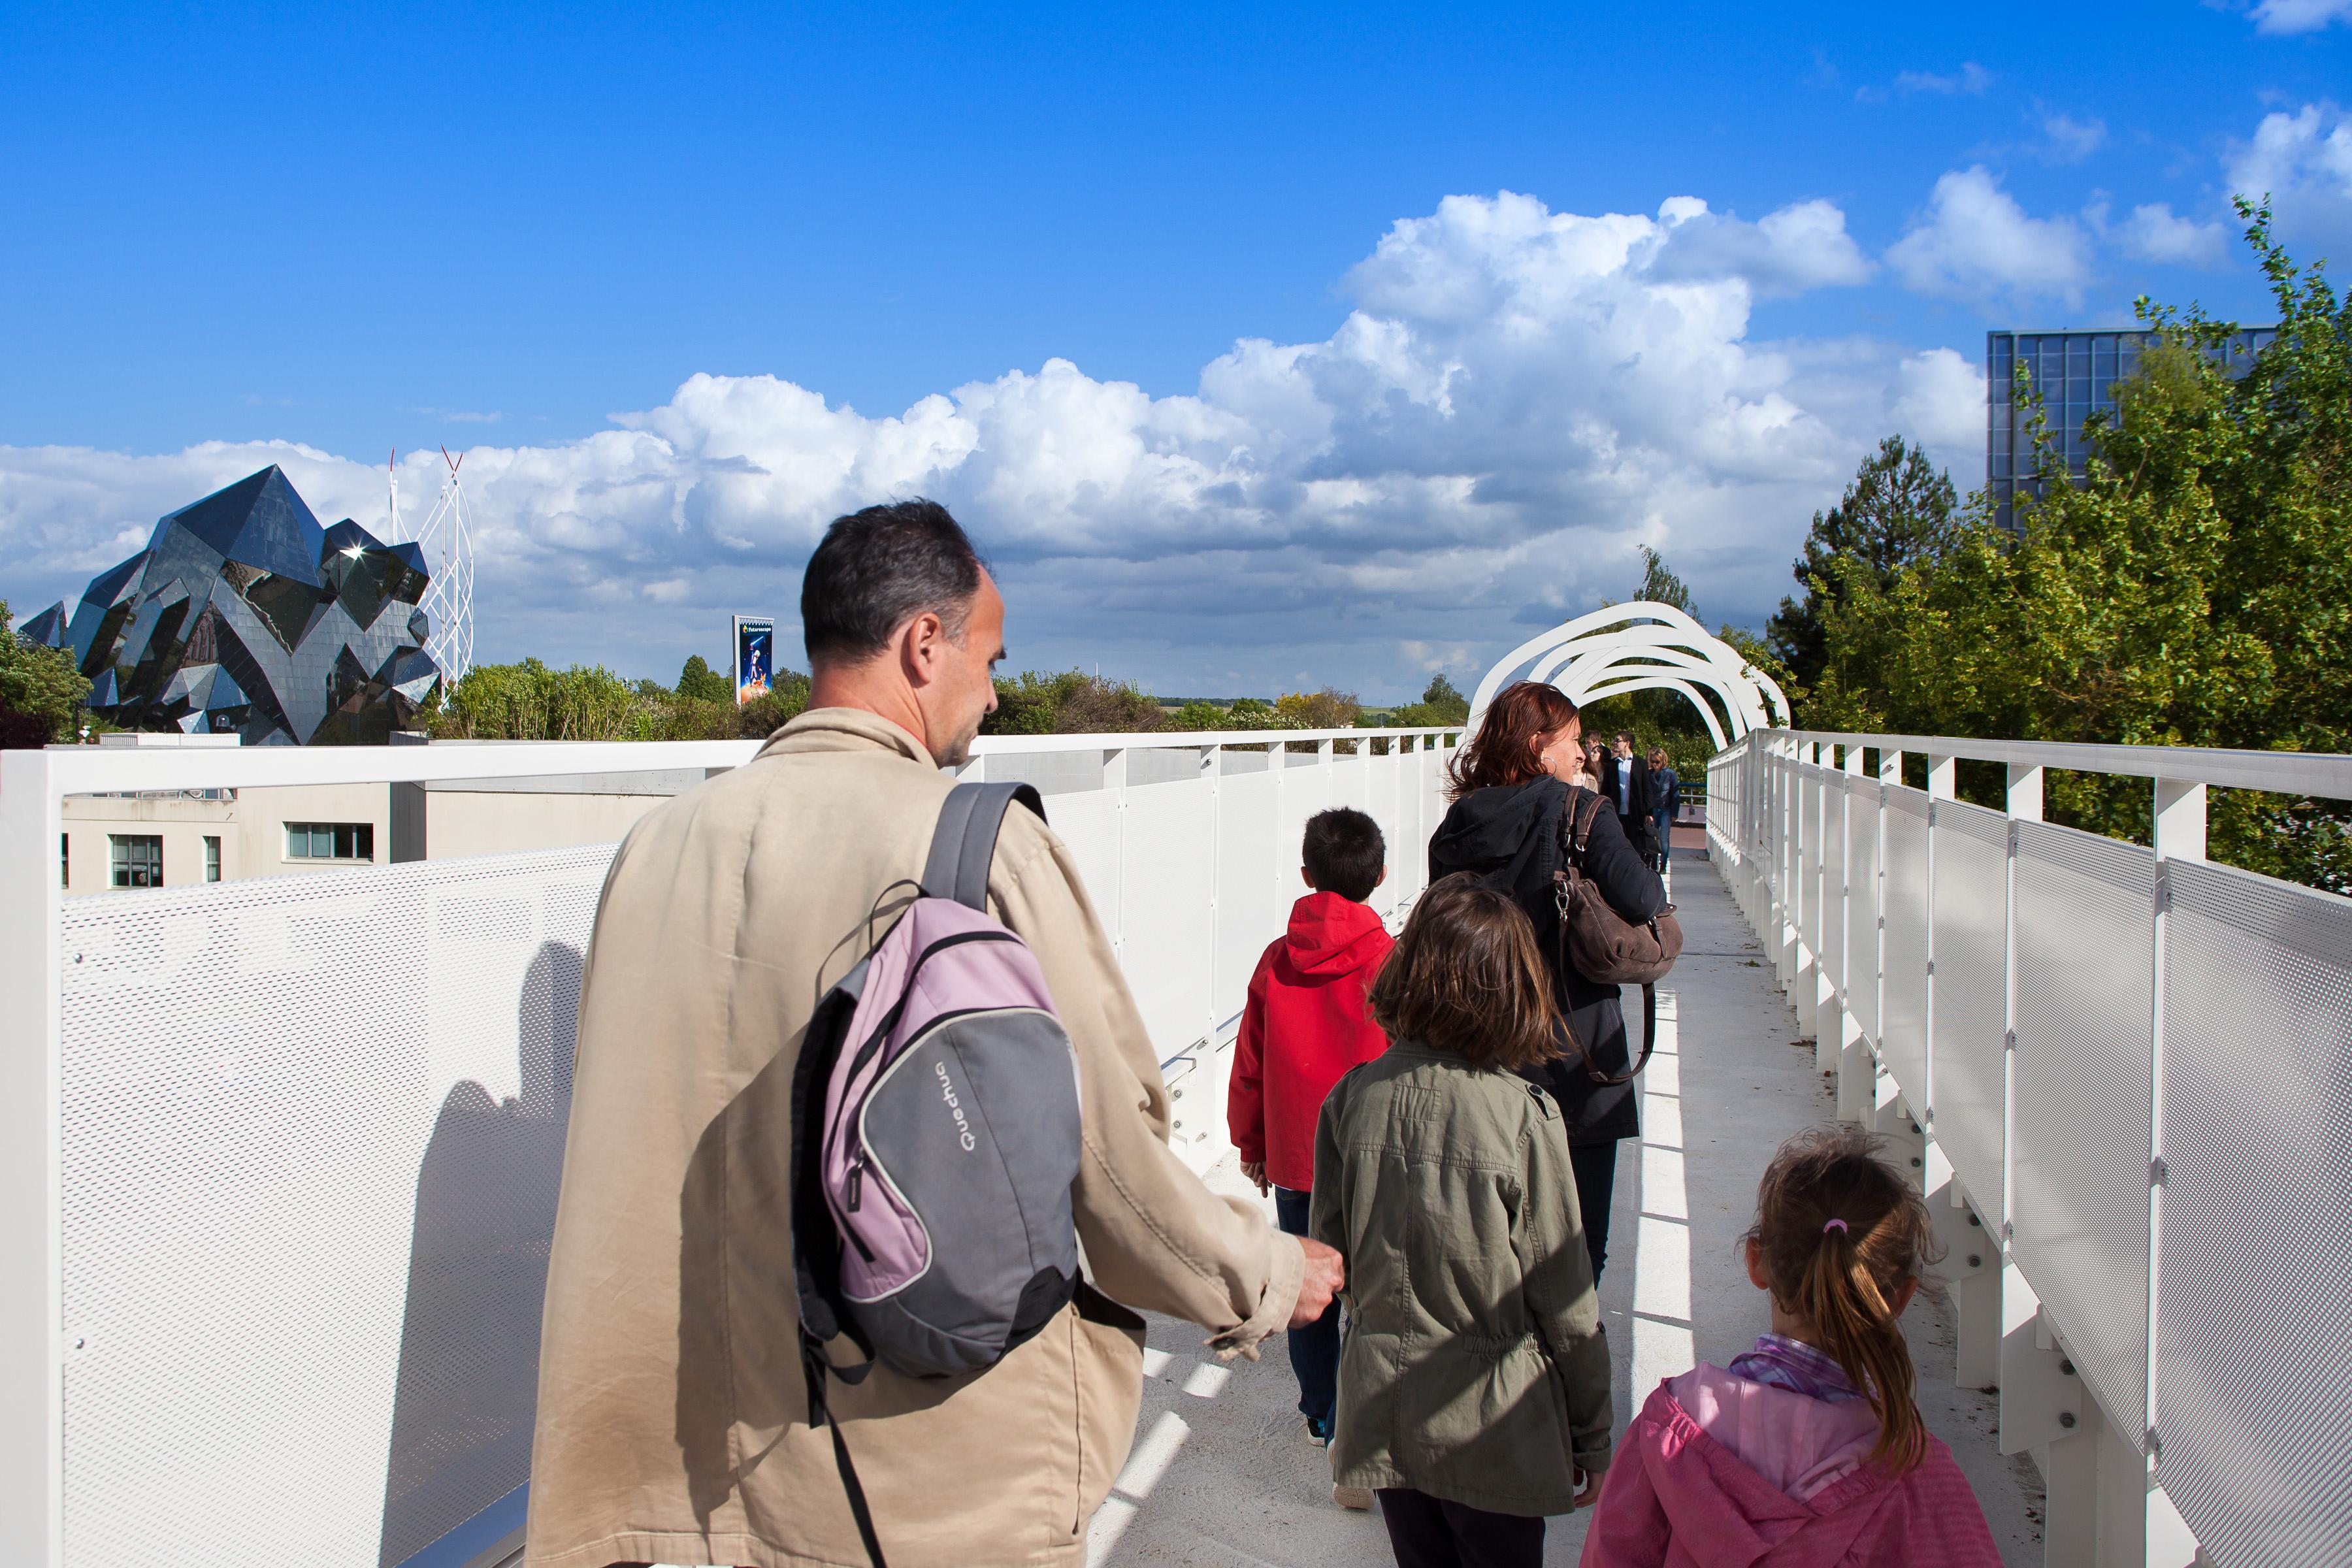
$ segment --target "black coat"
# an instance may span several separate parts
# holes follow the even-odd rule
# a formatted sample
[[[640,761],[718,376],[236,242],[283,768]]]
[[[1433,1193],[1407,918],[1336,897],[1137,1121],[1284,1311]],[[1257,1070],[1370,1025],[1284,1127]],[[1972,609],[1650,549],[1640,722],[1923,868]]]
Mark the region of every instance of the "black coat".
[[[1598,792],[1603,796],[1612,814],[1615,814],[1619,799],[1619,769],[1629,766],[1633,771],[1632,778],[1630,819],[1638,825],[1646,825],[1653,819],[1657,804],[1653,777],[1645,760],[1638,752],[1629,759],[1620,759],[1612,752],[1602,763]]]
[[[1569,786],[1548,776],[1527,784],[1475,790],[1454,803],[1431,841],[1428,858],[1430,880],[1460,871],[1508,876],[1508,890],[1530,918],[1570,1026],[1603,1073],[1623,1073],[1631,1063],[1619,987],[1588,981],[1562,958],[1553,876],[1560,859],[1557,844]],[[1585,868],[1612,909],[1631,921],[1647,921],[1668,907],[1663,882],[1626,837],[1612,809],[1596,812],[1587,847]],[[1544,1081],[1563,1107],[1570,1144],[1591,1145],[1638,1136],[1639,1123],[1633,1085],[1595,1086],[1580,1060],[1571,1058],[1545,1070]]]

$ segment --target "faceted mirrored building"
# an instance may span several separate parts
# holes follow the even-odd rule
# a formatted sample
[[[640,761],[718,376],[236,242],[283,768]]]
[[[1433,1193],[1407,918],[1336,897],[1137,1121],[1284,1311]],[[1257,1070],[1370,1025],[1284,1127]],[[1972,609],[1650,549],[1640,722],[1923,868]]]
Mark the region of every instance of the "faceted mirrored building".
[[[433,699],[440,673],[425,649],[429,627],[420,605],[428,580],[422,551],[414,543],[385,545],[352,520],[323,527],[275,465],[160,519],[146,551],[93,578],[74,606],[55,605],[19,627],[26,639],[68,651],[93,685],[87,707],[125,729],[239,734],[246,743],[383,742]]]

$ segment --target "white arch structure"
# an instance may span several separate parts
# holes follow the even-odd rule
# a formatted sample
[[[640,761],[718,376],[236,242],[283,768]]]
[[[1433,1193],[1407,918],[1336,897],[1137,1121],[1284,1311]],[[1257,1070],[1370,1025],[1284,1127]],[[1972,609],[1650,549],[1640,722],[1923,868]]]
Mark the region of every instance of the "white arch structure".
[[[1639,601],[1594,611],[1533,637],[1506,655],[1482,679],[1473,698],[1469,722],[1474,730],[1492,699],[1507,684],[1519,678],[1552,684],[1579,704],[1646,689],[1679,691],[1698,710],[1718,752],[1755,730],[1790,723],[1790,708],[1776,681],[1679,608],[1657,602]],[[1722,717],[1701,692],[1718,697],[1731,726],[1727,734]]]

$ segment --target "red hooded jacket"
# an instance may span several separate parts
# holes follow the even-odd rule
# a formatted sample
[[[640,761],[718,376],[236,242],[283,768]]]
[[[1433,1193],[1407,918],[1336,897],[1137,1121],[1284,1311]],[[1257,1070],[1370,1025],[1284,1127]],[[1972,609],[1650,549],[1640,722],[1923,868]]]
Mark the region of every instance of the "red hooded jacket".
[[[1379,915],[1368,906],[1330,892],[1317,891],[1297,901],[1285,936],[1267,946],[1250,982],[1234,1058],[1228,1102],[1229,1130],[1244,1163],[1265,1163],[1267,1181],[1296,1191],[1312,1190],[1317,1121],[1326,1096],[1346,1071],[1383,1053],[1389,1041],[1366,1011],[1367,992],[1393,944]]]

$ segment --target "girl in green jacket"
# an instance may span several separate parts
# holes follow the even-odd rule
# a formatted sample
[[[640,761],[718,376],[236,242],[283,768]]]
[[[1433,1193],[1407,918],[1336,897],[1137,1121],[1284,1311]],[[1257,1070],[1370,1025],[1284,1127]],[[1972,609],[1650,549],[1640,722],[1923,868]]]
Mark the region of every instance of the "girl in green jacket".
[[[1439,880],[1420,900],[1370,995],[1370,1011],[1392,1041],[1386,1054],[1349,1072],[1327,1099],[1318,1123],[1310,1233],[1343,1254],[1348,1319],[1330,1458],[1338,1485],[1374,1489],[1401,1568],[1469,1563],[1534,1567],[1541,1561],[1545,1517],[1591,1503],[1610,1458],[1611,1368],[1559,1110],[1517,1071],[1549,1058],[1560,1028],[1532,928],[1514,900],[1465,873]]]

